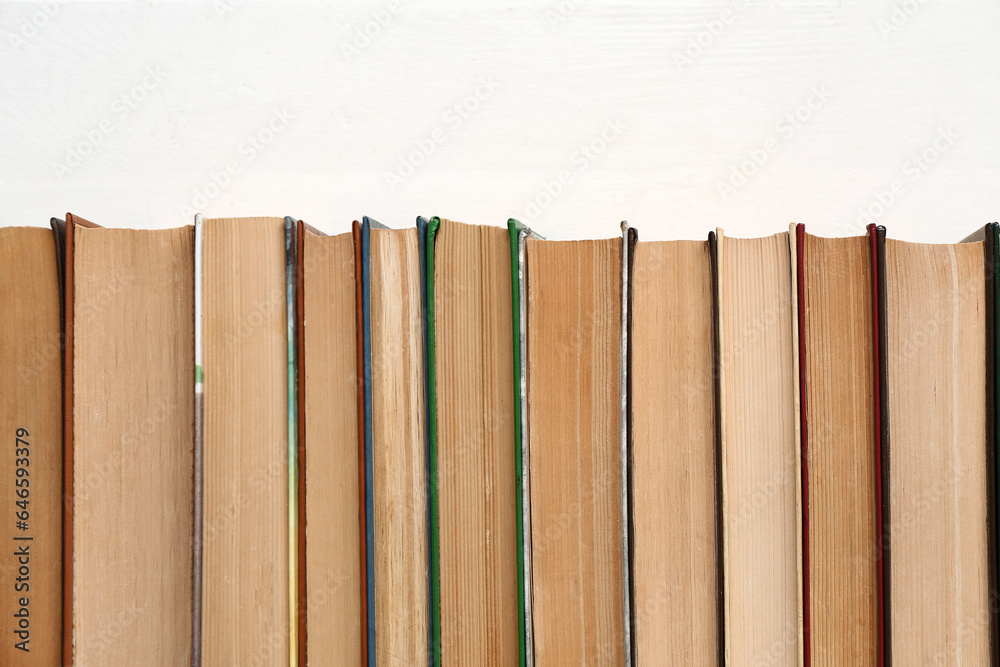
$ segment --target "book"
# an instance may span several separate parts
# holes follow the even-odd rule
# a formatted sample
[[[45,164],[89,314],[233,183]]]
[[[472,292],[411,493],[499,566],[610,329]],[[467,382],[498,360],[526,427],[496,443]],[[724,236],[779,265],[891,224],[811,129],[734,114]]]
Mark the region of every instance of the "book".
[[[718,398],[722,488],[722,555],[726,662],[732,664],[796,665],[803,659],[802,614],[800,446],[797,309],[794,235],[783,233],[756,239],[726,238],[720,228],[715,235],[718,305],[716,331],[719,338]]]
[[[551,241],[526,239],[527,286],[527,405],[527,441],[530,475],[530,597],[533,645],[529,652],[537,664],[579,664],[595,660],[603,664],[627,664],[629,651],[626,463],[622,447],[625,442],[623,314],[627,243],[621,239],[593,241]]]
[[[298,412],[291,399],[294,338],[290,333],[289,306],[293,290],[286,219],[276,218],[196,219],[200,253],[196,259],[200,281],[200,364],[197,370],[203,390],[203,416],[200,433],[202,532],[200,625],[195,628],[200,644],[200,660],[205,664],[242,664],[287,665],[296,663],[298,628],[296,554],[297,539],[291,521],[297,514],[293,427]]]
[[[958,244],[920,244],[887,239],[885,228],[870,225],[867,236],[822,239],[798,224],[765,239],[731,239],[718,229],[704,241],[640,242],[625,222],[619,239],[548,242],[514,219],[505,229],[420,217],[415,227],[392,230],[368,218],[331,237],[292,217],[196,219],[194,227],[156,230],[110,229],[70,214],[47,229],[0,228],[0,418],[10,449],[0,460],[0,492],[8,495],[0,568],[0,664],[375,664],[381,662],[543,664],[995,664],[1000,663],[997,416],[1000,226],[993,222]]]
[[[305,603],[308,644],[301,655],[300,664],[367,664],[367,653],[364,531],[363,424],[358,399],[364,393],[358,366],[359,353],[358,300],[359,270],[355,260],[356,240],[351,232],[326,237],[305,226],[302,233],[304,368],[302,404],[305,409],[305,427],[300,436],[305,442],[305,483],[304,503],[305,561],[307,594]]]
[[[0,459],[0,495],[5,500],[4,516],[0,524],[0,541],[3,545],[0,557],[0,664],[45,667],[62,664],[62,520],[63,484],[61,335],[59,275],[55,240],[52,230],[29,227],[0,227],[0,367],[0,427],[5,439],[4,455]]]
[[[873,279],[872,237],[824,238],[807,234],[801,223],[791,230],[796,236],[800,344],[802,425],[803,495],[804,648],[808,659],[820,664],[877,664],[882,653],[881,534],[881,461],[877,427],[878,413]]]
[[[953,244],[922,244],[886,239],[882,229],[877,232],[880,292],[880,314],[884,316],[884,367],[887,391],[883,395],[884,414],[883,455],[888,461],[889,501],[884,518],[889,534],[886,575],[890,604],[886,642],[893,661],[902,664],[951,663],[988,664],[995,652],[994,588],[991,584],[990,489],[994,475],[987,407],[993,403],[988,348],[996,343],[987,339],[987,268],[993,264],[984,240]]]
[[[428,492],[428,465],[423,306],[419,229],[390,230],[365,217],[361,227],[363,276],[366,443],[366,485],[370,484],[368,497],[371,540],[368,546],[369,560],[369,620],[375,628],[368,647],[370,662],[381,655],[385,661],[401,655],[416,663],[428,663],[431,653]]]
[[[65,228],[65,479],[66,513],[64,664],[186,663],[192,660],[193,422],[193,228],[161,230],[104,229],[68,213]]]
[[[638,665],[717,663],[721,641],[718,572],[717,455],[715,437],[713,314],[713,276],[710,247],[707,241],[644,241],[637,244],[634,253],[631,345],[633,445],[634,533],[633,565],[636,659]]]
[[[518,589],[510,584],[517,581],[517,506],[514,492],[518,478],[514,453],[514,410],[515,396],[511,310],[511,266],[507,230],[434,218],[427,222],[426,270],[428,327],[431,466],[432,543],[437,542],[437,562],[431,564],[440,581],[434,651],[442,664],[515,664],[519,656]]]

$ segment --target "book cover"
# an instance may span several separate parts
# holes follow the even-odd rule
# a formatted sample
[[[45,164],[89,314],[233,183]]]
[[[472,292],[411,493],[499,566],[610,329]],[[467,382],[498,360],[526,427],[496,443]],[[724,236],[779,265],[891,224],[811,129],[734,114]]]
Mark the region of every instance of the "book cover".
[[[532,633],[530,557],[531,550],[529,493],[528,489],[527,424],[525,419],[527,410],[526,350],[527,343],[526,290],[527,275],[525,263],[525,241],[533,231],[512,217],[507,221],[510,247],[513,350],[513,364],[515,383],[514,424],[514,448],[516,483],[516,504],[518,509],[516,517],[518,569],[517,573],[519,662],[521,667],[534,665]]]

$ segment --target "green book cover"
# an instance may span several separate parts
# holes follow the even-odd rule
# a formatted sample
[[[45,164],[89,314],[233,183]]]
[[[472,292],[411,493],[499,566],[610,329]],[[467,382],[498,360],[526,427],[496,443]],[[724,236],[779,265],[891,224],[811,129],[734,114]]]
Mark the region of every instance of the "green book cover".
[[[527,520],[529,492],[528,485],[528,457],[526,449],[526,426],[527,391],[525,362],[526,342],[526,286],[527,278],[524,247],[527,237],[541,238],[529,228],[511,217],[508,222],[510,246],[512,306],[513,360],[515,384],[514,417],[515,428],[514,449],[516,480],[517,579],[519,658],[519,667],[527,667],[533,663],[532,616],[530,588],[531,584],[530,561],[530,525]]]
[[[418,218],[418,226],[422,232],[421,244],[424,261],[424,277],[423,281],[427,410],[428,523],[429,545],[428,543],[430,606],[430,664],[438,666],[441,662],[441,624],[440,539],[438,481],[436,374],[435,351],[434,278],[434,241],[440,225],[440,217],[434,217],[425,223]]]

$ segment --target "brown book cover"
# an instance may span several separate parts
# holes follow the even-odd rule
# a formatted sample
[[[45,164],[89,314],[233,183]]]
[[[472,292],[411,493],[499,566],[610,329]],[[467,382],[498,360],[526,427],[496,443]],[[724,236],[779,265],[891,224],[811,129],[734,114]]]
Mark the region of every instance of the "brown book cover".
[[[369,658],[369,649],[374,646],[374,629],[373,610],[369,610],[370,588],[368,563],[371,557],[368,546],[368,539],[371,529],[367,522],[368,517],[366,457],[366,403],[364,311],[364,259],[361,223],[356,220],[352,222],[352,236],[354,252],[354,277],[356,320],[356,342],[357,358],[356,371],[358,427],[358,506],[360,539],[359,544],[360,613],[362,626],[361,635],[361,664],[369,664],[374,658],[374,651]]]
[[[890,555],[888,475],[889,471],[889,436],[888,403],[884,398],[887,394],[887,377],[885,369],[886,347],[886,337],[884,251],[885,228],[872,224],[867,227],[871,272],[873,335],[873,386],[876,450],[877,521],[879,530],[876,547],[878,562],[878,576],[879,666],[891,665],[889,574]]]
[[[1000,225],[994,222],[986,225],[983,229],[985,260],[985,298],[987,386],[986,390],[987,410],[987,436],[988,498],[987,515],[989,535],[989,578],[991,665],[1000,665],[1000,583],[998,540],[997,491],[997,467],[999,461],[997,455],[997,370],[998,318],[1000,314],[997,307],[1000,293]]]

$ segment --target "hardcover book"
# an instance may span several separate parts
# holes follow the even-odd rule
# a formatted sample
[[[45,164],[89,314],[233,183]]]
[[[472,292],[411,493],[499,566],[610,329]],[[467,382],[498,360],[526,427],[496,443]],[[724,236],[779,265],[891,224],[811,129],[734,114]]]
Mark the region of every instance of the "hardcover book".
[[[300,665],[366,664],[366,643],[364,568],[364,531],[363,436],[359,434],[359,391],[357,294],[356,285],[360,286],[355,259],[355,239],[350,232],[327,237],[305,227],[303,234],[304,307],[303,312],[304,353],[303,403],[305,407],[305,467],[305,529],[307,648]]]
[[[803,658],[802,609],[799,384],[795,246],[795,238],[786,233],[755,239],[726,238],[720,229],[716,234],[718,305],[716,331],[719,338],[719,413],[718,436],[721,442],[723,580],[726,663],[753,664],[797,665]]]
[[[192,660],[193,556],[193,318],[193,229],[140,230],[100,228],[68,213],[65,228],[65,484],[64,664],[188,663]]]
[[[298,631],[296,553],[297,538],[291,518],[297,516],[293,424],[297,422],[292,379],[294,336],[290,331],[289,307],[294,271],[287,252],[290,246],[284,218],[198,219],[199,251],[197,259],[201,311],[195,315],[201,326],[198,371],[204,407],[199,436],[201,527],[200,536],[200,621],[195,628],[202,664],[244,664],[281,665],[296,664]]]
[[[990,402],[987,327],[987,266],[985,240],[954,244],[919,244],[887,239],[881,229],[877,237],[885,348],[884,363],[888,391],[883,397],[887,430],[882,444],[888,460],[889,497],[887,517],[889,540],[887,584],[891,602],[888,639],[893,661],[899,664],[950,663],[988,664],[996,645],[992,642],[995,597],[991,602],[990,560],[990,486],[994,472],[988,416]]]
[[[634,532],[633,562],[636,665],[715,663],[720,647],[719,588],[717,578],[717,457],[715,437],[713,314],[713,283],[710,246],[707,241],[642,241],[635,246],[632,284],[632,381]]]
[[[428,223],[426,275],[428,308],[431,460],[432,528],[438,562],[432,562],[432,572],[438,576],[439,588],[435,650],[442,664],[514,664],[518,658],[518,607],[517,582],[516,481],[513,409],[515,403],[509,255],[507,230],[433,218]]]
[[[0,425],[9,439],[0,474],[7,515],[0,523],[0,665],[199,665],[552,664],[653,665],[1000,664],[997,497],[997,334],[1000,317],[1000,225],[991,223],[959,244],[920,244],[886,239],[885,228],[870,225],[867,236],[822,239],[799,225],[769,237],[644,242],[623,222],[621,238],[549,242],[513,219],[506,229],[419,217],[415,228],[391,230],[369,218],[329,237],[293,217],[196,219],[193,229],[106,229],[71,214],[46,229],[0,228]]]
[[[806,658],[819,664],[877,664],[882,653],[881,534],[881,460],[878,433],[875,314],[873,308],[875,270],[870,237],[824,238],[807,234],[801,223],[791,230],[796,235],[799,317],[802,410],[804,629]]]
[[[537,664],[581,664],[592,659],[604,664],[627,665],[629,652],[626,460],[622,448],[625,440],[624,387],[624,272],[627,268],[626,243],[621,238],[595,241],[551,241],[526,239],[527,292],[527,414],[530,480],[530,594],[533,646],[529,651]]]
[[[369,593],[368,612],[375,628],[369,644],[369,661],[404,656],[416,663],[428,663],[431,655],[427,437],[423,307],[419,233],[416,227],[392,231],[365,217],[361,230],[362,243],[365,358],[366,470],[370,493]]]
[[[53,232],[43,228],[9,227],[0,229],[0,428],[5,438],[4,454],[0,459],[0,493],[5,505],[0,527],[0,638],[0,664],[30,667],[47,667],[62,664],[62,561],[63,445],[60,294],[57,248]]]

